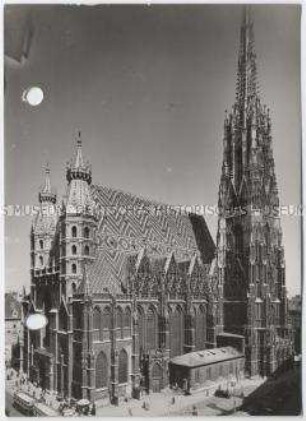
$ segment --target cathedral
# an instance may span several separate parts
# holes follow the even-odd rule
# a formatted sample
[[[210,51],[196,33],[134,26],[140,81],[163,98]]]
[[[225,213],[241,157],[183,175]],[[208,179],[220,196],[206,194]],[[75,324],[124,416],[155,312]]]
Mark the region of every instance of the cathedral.
[[[45,181],[38,194],[40,210],[35,216],[31,229],[31,291],[23,300],[24,320],[31,313],[44,313],[49,323],[40,331],[25,330],[21,345],[20,369],[45,389],[56,390],[62,397],[117,402],[124,396],[139,397],[140,389],[156,393],[169,385],[169,365],[179,356],[197,351],[212,350],[220,346],[220,338],[227,338],[227,345],[236,344],[239,337],[244,339],[245,373],[249,375],[268,375],[292,355],[292,341],[288,318],[284,255],[279,214],[275,211],[278,206],[278,193],[274,168],[269,111],[261,102],[257,88],[253,28],[249,14],[246,10],[242,20],[235,104],[224,122],[224,152],[218,204],[218,231],[215,245],[203,216],[187,212],[93,182],[91,166],[84,160],[81,134],[77,136],[74,156],[66,167],[67,194],[59,205],[51,184],[49,167],[45,171]]]

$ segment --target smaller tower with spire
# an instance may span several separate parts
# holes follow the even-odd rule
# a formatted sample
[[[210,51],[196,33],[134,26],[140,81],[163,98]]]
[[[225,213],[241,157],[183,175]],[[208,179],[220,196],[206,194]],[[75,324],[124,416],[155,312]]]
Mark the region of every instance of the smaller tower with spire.
[[[67,187],[66,200],[62,207],[60,222],[60,232],[61,254],[60,259],[63,294],[67,299],[73,295],[81,283],[85,264],[88,264],[94,260],[95,252],[95,232],[97,220],[95,214],[95,205],[91,195],[91,188],[92,176],[90,163],[84,161],[83,154],[82,141],[80,132],[78,132],[76,140],[75,154],[73,159],[67,163],[66,172]]]
[[[56,229],[57,216],[56,213],[56,204],[57,196],[55,190],[51,187],[50,172],[50,168],[47,162],[44,168],[44,182],[40,189],[38,196],[40,206],[39,210],[32,223],[31,236],[31,266],[32,270],[39,270],[50,267],[53,263],[50,258],[50,254],[52,247],[52,243]]]

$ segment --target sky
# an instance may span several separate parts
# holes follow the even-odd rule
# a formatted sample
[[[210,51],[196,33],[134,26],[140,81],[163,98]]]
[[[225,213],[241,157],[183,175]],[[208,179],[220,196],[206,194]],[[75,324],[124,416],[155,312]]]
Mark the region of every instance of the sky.
[[[11,39],[10,27],[27,15],[34,29],[28,58],[21,64],[5,61],[5,205],[37,205],[39,188],[43,181],[43,168],[47,160],[51,167],[52,184],[57,190],[59,200],[65,192],[65,163],[73,156],[76,134],[80,130],[82,134],[84,154],[92,164],[93,182],[114,187],[173,205],[216,205],[221,172],[224,111],[234,103],[240,28],[242,5],[103,5],[97,6],[5,5],[5,49]],[[299,205],[301,184],[300,31],[300,7],[296,5],[252,5],[257,59],[258,78],[262,100],[271,110],[274,155],[281,205]],[[14,215],[5,218],[5,288],[11,289],[30,284],[30,238],[31,216]],[[287,285],[290,296],[300,292],[301,272],[301,251],[300,218],[293,216],[282,216],[285,252]],[[40,106],[32,107],[22,100],[23,91],[36,85],[43,89],[44,99]],[[217,216],[206,216],[212,236],[216,236]]]

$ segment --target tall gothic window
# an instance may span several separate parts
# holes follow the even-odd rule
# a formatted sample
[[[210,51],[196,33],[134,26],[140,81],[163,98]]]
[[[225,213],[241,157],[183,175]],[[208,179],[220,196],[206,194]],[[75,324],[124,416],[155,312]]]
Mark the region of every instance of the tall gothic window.
[[[77,227],[75,226],[73,226],[71,230],[71,233],[72,237],[75,237],[73,238],[77,237]]]
[[[96,389],[107,387],[108,381],[108,363],[107,358],[103,351],[101,351],[98,355],[96,363]]]
[[[118,306],[116,314],[117,330],[117,337],[119,338],[123,338],[124,334],[123,315],[122,309],[119,307]]]
[[[76,245],[72,245],[72,246],[71,250],[73,255],[76,255],[77,253],[77,249]]]
[[[236,225],[234,228],[235,241],[236,245],[236,252],[239,254],[243,252],[243,231],[241,226],[240,225]]]
[[[138,307],[137,310],[138,327],[139,335],[139,342],[140,350],[144,350],[145,342],[145,336],[144,338],[145,331],[145,327],[144,312],[142,308],[143,307]]]
[[[95,333],[94,333],[96,341],[97,340],[102,341],[103,339],[103,333],[102,326],[101,313],[100,309],[97,307],[95,307],[93,313],[93,326]]]
[[[124,317],[124,336],[126,337],[130,337],[131,335],[131,312],[128,306],[125,310]]]
[[[109,307],[105,307],[103,311],[102,318],[103,334],[103,338],[104,340],[108,340],[110,336],[111,322],[111,312]]]
[[[85,238],[89,238],[89,234],[90,232],[88,227],[85,227],[84,230],[84,236]]]
[[[62,330],[67,330],[68,326],[68,316],[65,308],[63,304],[62,303],[59,312],[59,329]]]
[[[156,311],[151,307],[148,311],[146,319],[147,323],[146,330],[147,339],[146,344],[146,349],[153,349],[157,348],[157,332],[158,334],[157,328],[157,324],[158,324]]]
[[[40,249],[43,249],[43,240],[41,240],[39,241]]]
[[[170,356],[173,357],[183,354],[184,331],[184,314],[181,308],[178,305],[175,310],[170,313],[169,321],[170,319]]]
[[[195,342],[196,350],[201,350],[205,349],[206,335],[206,312],[204,307],[200,305],[200,308],[196,311],[195,316]]]
[[[72,273],[75,274],[77,273],[77,268],[76,264],[73,263],[71,267]]]
[[[127,352],[123,349],[122,349],[119,354],[119,361],[118,378],[119,384],[126,383],[128,382],[128,356]]]
[[[87,256],[89,255],[89,246],[86,245],[84,248],[84,255]]]
[[[39,256],[39,261],[41,268],[43,265],[43,257],[41,256]]]

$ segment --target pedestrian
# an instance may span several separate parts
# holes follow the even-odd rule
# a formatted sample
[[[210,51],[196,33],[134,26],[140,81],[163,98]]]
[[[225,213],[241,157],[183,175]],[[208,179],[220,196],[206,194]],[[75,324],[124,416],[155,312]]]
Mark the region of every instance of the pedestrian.
[[[198,415],[198,411],[196,406],[194,405],[193,404],[192,410],[192,414],[193,416],[197,416]]]

